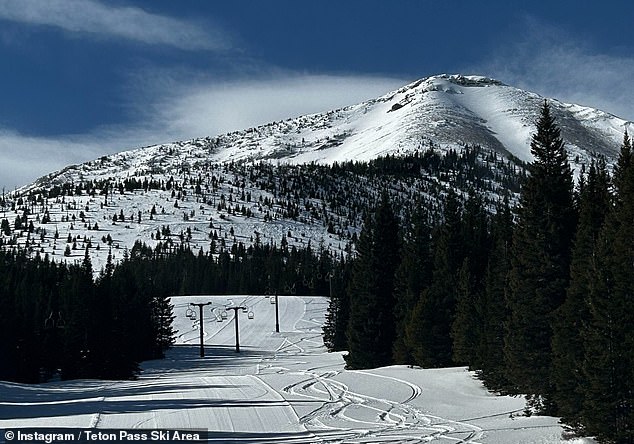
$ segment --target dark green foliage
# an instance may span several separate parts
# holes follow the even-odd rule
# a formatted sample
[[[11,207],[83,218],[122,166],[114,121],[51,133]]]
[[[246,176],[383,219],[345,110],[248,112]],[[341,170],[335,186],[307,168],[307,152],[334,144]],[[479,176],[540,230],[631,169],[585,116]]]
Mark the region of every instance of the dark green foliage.
[[[394,311],[394,278],[399,259],[398,254],[398,238],[399,224],[391,206],[387,193],[383,193],[377,208],[366,220],[357,245],[357,257],[355,261],[350,284],[350,314],[347,333],[349,354],[345,357],[348,368],[367,368],[387,365],[392,362],[392,349],[395,338]]]
[[[580,386],[583,398],[583,405],[580,416],[582,426],[577,428],[581,431],[598,437],[601,442],[634,443],[634,277],[634,231],[632,227],[634,219],[634,164],[627,136],[618,162],[619,168],[615,173],[617,188],[616,202],[607,216],[605,223],[600,231],[592,263],[593,278],[590,283],[587,301],[589,316],[583,336],[584,356],[582,364],[583,374]]]
[[[458,271],[463,261],[464,245],[462,235],[461,206],[454,192],[450,192],[447,197],[443,214],[444,220],[434,233],[434,249],[433,268],[431,284],[422,291],[406,330],[408,340],[413,346],[412,354],[417,364],[426,367],[440,367],[452,364],[452,343],[450,335],[451,326],[454,316],[457,293],[457,289],[455,284]]]
[[[184,248],[172,250],[160,243],[154,250],[138,242],[121,262],[115,265],[110,256],[99,276],[95,281],[87,249],[82,264],[67,265],[50,262],[47,257],[28,259],[24,250],[0,251],[0,301],[4,309],[0,312],[0,351],[3,357],[0,361],[0,379],[28,382],[44,381],[57,374],[65,379],[82,378],[120,379],[134,377],[138,372],[138,363],[143,360],[159,358],[172,343],[175,333],[172,328],[173,311],[166,297],[178,294],[264,293],[269,283],[265,276],[273,275],[277,269],[282,295],[290,282],[294,293],[323,295],[329,293],[329,282],[322,277],[335,268],[335,260],[325,251],[313,252],[310,246],[304,250],[281,250],[273,246],[258,244],[249,248],[237,245],[232,256],[223,251],[218,258],[200,254],[196,255]],[[335,273],[333,291],[341,291],[343,275]]]
[[[598,235],[611,205],[611,197],[609,193],[609,180],[604,161],[590,166],[587,176],[582,180],[579,193],[580,206],[579,221],[575,237],[570,270],[570,284],[567,290],[565,301],[556,313],[552,346],[553,356],[553,370],[552,377],[556,388],[555,399],[559,414],[566,423],[576,427],[580,425],[580,412],[583,405],[583,396],[581,385],[583,380],[582,367],[584,356],[584,330],[589,321],[590,313],[586,300],[595,277],[593,270],[593,254]]]
[[[350,313],[350,306],[349,295],[347,285],[350,279],[351,268],[348,261],[341,261],[341,268],[336,268],[326,275],[329,282],[330,301],[323,330],[325,344],[330,351],[342,351],[347,349],[347,340],[346,331],[348,326]]]
[[[554,390],[550,380],[552,359],[551,348],[552,330],[551,326],[552,314],[563,303],[568,285],[571,243],[575,228],[575,210],[573,206],[573,192],[572,175],[559,130],[550,111],[549,105],[545,102],[537,126],[537,131],[532,138],[531,151],[535,159],[529,168],[530,174],[523,187],[517,214],[517,225],[513,239],[512,261],[507,298],[509,313],[506,324],[505,351],[508,377],[512,385],[511,390],[529,395],[532,406],[539,411],[552,412],[554,408],[552,398]]]
[[[510,269],[510,260],[513,226],[513,220],[507,199],[499,205],[491,223],[491,249],[487,264],[483,297],[476,310],[482,323],[481,328],[482,333],[476,347],[476,351],[479,373],[486,386],[493,390],[503,392],[509,384],[505,374],[504,355],[503,351],[505,330],[501,321],[507,318],[508,312],[505,295],[508,284],[508,276]]]
[[[431,254],[431,235],[430,218],[425,208],[421,206],[415,209],[410,221],[405,223],[401,253],[401,262],[396,272],[395,306],[394,311],[396,330],[396,336],[393,353],[394,361],[400,364],[413,364],[412,347],[416,345],[410,341],[406,333],[406,326],[412,322],[412,312],[423,289],[428,287],[431,282],[432,265]]]
[[[453,358],[455,363],[465,364],[472,368],[481,368],[480,358],[477,347],[485,333],[483,329],[485,313],[480,310],[484,297],[484,284],[486,272],[486,266],[489,255],[489,218],[486,212],[482,198],[472,190],[466,203],[462,221],[462,237],[464,245],[464,259],[458,272],[456,281],[458,289],[455,313],[452,323],[451,336],[453,340]]]

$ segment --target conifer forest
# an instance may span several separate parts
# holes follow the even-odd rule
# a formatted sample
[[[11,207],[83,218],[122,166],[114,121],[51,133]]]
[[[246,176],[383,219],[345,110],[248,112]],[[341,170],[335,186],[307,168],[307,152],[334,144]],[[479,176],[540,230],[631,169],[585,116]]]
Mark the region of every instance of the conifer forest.
[[[574,177],[555,116],[544,102],[531,143],[532,164],[511,163],[473,145],[440,156],[433,148],[402,156],[389,155],[370,161],[298,166],[230,164],[228,175],[259,178],[259,186],[276,196],[286,216],[298,220],[307,214],[347,243],[341,250],[321,244],[289,242],[295,233],[288,232],[278,239],[227,242],[210,231],[208,251],[191,247],[185,234],[157,233],[152,248],[139,240],[120,260],[109,259],[99,271],[92,267],[89,245],[78,247],[84,258],[73,262],[58,261],[34,247],[10,241],[17,229],[37,235],[28,225],[29,203],[36,205],[41,196],[27,196],[15,220],[2,219],[0,264],[0,379],[28,383],[80,378],[120,379],[137,377],[141,361],[162,357],[174,340],[172,295],[279,294],[328,295],[330,300],[323,336],[329,351],[346,351],[346,366],[354,370],[401,364],[431,368],[465,366],[474,371],[492,393],[528,396],[526,414],[560,416],[572,436],[593,436],[606,443],[634,443],[634,152],[627,132],[613,170],[599,156]],[[122,189],[166,187],[162,184],[122,182],[115,184],[81,182],[48,190],[47,199],[95,190]],[[316,197],[323,199],[324,207],[310,207],[305,203]],[[235,204],[234,213],[251,211]],[[196,180],[188,181],[196,195]]]

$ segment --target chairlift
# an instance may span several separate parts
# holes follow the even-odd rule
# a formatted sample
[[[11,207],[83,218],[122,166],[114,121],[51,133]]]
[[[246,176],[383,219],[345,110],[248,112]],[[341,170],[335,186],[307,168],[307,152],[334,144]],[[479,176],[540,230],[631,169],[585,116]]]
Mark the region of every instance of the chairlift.
[[[192,312],[190,316],[189,317],[190,320],[195,321],[197,320],[197,316],[195,312]]]
[[[305,287],[309,285],[309,283],[308,278],[304,278],[303,280],[303,284]]]
[[[45,321],[44,325],[45,329],[50,329],[54,327],[53,313],[51,312],[48,318],[45,319]]]
[[[254,312],[250,311],[248,313],[248,319],[252,320],[253,318],[254,320]]]
[[[242,307],[242,311],[243,313],[247,313],[249,312],[248,307],[244,306],[246,307]]]
[[[193,310],[194,309],[188,308],[186,311],[186,317],[191,318],[192,315],[195,314]]]
[[[57,328],[61,328],[59,329],[65,328],[66,324],[63,318],[62,317],[61,312],[58,312],[58,315]]]
[[[275,300],[275,296],[270,296],[270,298],[269,299],[271,304],[275,304],[276,303]]]
[[[221,319],[225,320],[226,319],[228,318],[228,313],[225,311],[221,313]]]

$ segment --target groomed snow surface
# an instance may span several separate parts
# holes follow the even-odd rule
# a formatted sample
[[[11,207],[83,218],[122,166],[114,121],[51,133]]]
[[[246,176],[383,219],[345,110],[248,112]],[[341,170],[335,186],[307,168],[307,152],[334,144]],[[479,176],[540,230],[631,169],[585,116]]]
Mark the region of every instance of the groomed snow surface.
[[[0,382],[0,428],[15,427],[174,428],[209,429],[212,442],[274,443],[501,443],[562,443],[557,417],[523,417],[524,399],[489,394],[472,373],[463,368],[425,369],[396,366],[360,371],[345,371],[342,353],[327,353],[321,335],[328,299],[318,297],[279,297],[280,333],[275,333],[275,306],[267,296],[185,296],[172,298],[176,313],[175,327],[179,330],[177,342],[164,360],[145,362],[139,379],[135,381],[111,381],[83,380],[31,385]],[[213,302],[204,308],[204,337],[206,356],[199,358],[199,319],[192,321],[185,316],[190,302]],[[225,306],[247,306],[255,319],[238,309],[241,352],[235,353],[235,330],[232,309],[224,322],[217,322]]]

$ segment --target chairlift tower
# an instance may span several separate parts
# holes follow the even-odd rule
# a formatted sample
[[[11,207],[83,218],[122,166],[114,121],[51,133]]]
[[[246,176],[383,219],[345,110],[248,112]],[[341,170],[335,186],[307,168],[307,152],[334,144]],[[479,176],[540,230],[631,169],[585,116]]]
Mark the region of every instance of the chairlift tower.
[[[194,306],[199,308],[199,317],[200,317],[199,321],[200,343],[200,356],[201,358],[205,356],[204,350],[204,346],[203,337],[204,336],[203,325],[204,318],[203,307],[207,306],[212,304],[212,302],[208,302],[204,303],[190,303],[189,306]],[[193,311],[192,309],[192,313],[194,313]]]
[[[254,319],[254,313],[248,309],[248,307],[240,305],[241,306],[236,306],[226,307],[225,310],[234,310],[234,316],[235,332],[236,342],[235,349],[236,353],[240,353],[239,333],[238,310],[243,310],[241,311],[248,314],[248,319]]]

